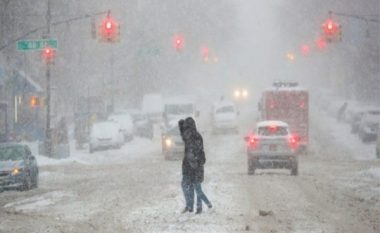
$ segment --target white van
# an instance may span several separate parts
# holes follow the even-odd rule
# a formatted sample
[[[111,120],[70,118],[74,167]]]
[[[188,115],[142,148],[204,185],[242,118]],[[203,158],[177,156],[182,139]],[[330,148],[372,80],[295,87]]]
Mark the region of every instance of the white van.
[[[195,119],[195,118],[199,116],[199,112],[196,110],[195,101],[193,101],[193,98],[184,96],[179,96],[181,97],[176,96],[176,97],[165,98],[164,111],[164,115],[163,113],[164,120],[164,124],[166,128],[171,128],[177,125],[179,120],[182,119],[186,119],[187,117],[191,117]]]
[[[238,118],[239,112],[238,112],[234,103],[229,101],[222,101],[213,104],[212,113],[212,122],[213,132],[216,133],[220,131],[231,131],[237,133],[238,133]]]
[[[162,120],[163,108],[163,100],[161,94],[151,93],[153,94],[148,94],[144,95],[142,105],[142,112],[147,115],[148,118],[153,122],[159,122]]]

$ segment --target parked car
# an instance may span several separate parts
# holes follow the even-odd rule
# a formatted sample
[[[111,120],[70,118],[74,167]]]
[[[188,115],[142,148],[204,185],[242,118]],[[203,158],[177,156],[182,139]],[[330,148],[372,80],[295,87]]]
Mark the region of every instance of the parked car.
[[[181,137],[178,126],[174,126],[162,134],[162,152],[166,160],[175,159],[179,159],[183,158],[184,152],[184,143]]]
[[[119,113],[114,113],[109,116],[108,119],[109,121],[113,121],[119,124],[121,128],[122,132],[124,136],[124,141],[127,142],[133,140],[134,134],[134,125],[133,120],[130,114],[121,112],[117,112]]]
[[[134,126],[134,135],[137,136],[146,138],[151,139],[153,139],[154,135],[154,126],[152,122],[144,113],[140,112],[136,112],[132,114],[132,115]]]
[[[226,101],[222,101],[213,104],[212,113],[212,124],[213,132],[216,133],[222,131],[231,131],[237,133],[238,131],[238,123],[237,125],[238,120],[237,118],[238,116],[238,112],[233,102]]]
[[[361,139],[363,142],[367,142],[376,141],[379,130],[380,120],[380,110],[372,110],[365,112],[362,117],[358,128],[358,134]]]
[[[288,124],[281,121],[263,121],[258,123],[253,133],[245,138],[247,145],[248,169],[248,174],[253,175],[256,169],[280,168],[291,169],[291,175],[298,176],[298,160],[296,151],[299,143],[299,140],[297,136],[290,133]]]
[[[108,149],[113,148],[120,149],[124,142],[124,136],[120,126],[116,123],[111,121],[107,121],[105,122],[99,122],[94,124],[91,129],[90,134],[89,152],[92,153],[98,150],[103,149]]]
[[[21,190],[28,190],[32,188],[38,188],[38,183],[39,173],[36,158],[33,156],[29,147],[25,145],[13,143],[5,143],[0,145],[0,189],[8,189],[15,188]]]

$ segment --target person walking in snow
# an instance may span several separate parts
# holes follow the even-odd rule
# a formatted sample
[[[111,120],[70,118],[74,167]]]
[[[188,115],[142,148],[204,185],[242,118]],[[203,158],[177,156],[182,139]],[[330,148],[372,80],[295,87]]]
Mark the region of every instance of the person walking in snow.
[[[185,169],[188,169],[188,174],[191,182],[190,186],[190,192],[193,192],[191,188],[195,189],[197,196],[197,209],[196,214],[202,213],[202,201],[210,208],[212,208],[212,206],[206,195],[204,193],[201,185],[204,180],[204,165],[206,161],[203,144],[203,139],[197,130],[195,122],[193,118],[190,117],[185,119],[183,123],[183,139],[185,143],[185,154],[184,158],[185,164]],[[193,199],[189,202],[192,208]],[[190,193],[189,196],[194,195]],[[193,209],[191,208],[189,211]]]
[[[181,185],[182,189],[185,199],[186,205],[182,213],[191,212],[193,212],[194,200],[194,188],[193,183],[192,181],[194,176],[194,172],[191,167],[188,159],[185,155],[186,155],[186,146],[185,148],[183,160],[182,163],[182,178]],[[180,134],[181,136],[183,141],[185,142],[184,135],[185,130],[184,125],[185,122],[182,118],[178,123]]]

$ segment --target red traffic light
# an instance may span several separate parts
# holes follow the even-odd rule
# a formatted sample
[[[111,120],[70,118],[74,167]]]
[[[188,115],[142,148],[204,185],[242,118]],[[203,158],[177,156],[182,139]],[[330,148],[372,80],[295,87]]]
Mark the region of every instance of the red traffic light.
[[[301,48],[301,53],[306,56],[309,55],[311,50],[309,45],[305,44],[306,45],[302,45]]]
[[[328,42],[339,41],[341,40],[341,25],[330,18],[329,19],[325,21],[322,25],[323,35],[324,39]]]
[[[50,63],[54,61],[55,54],[55,50],[54,49],[49,47],[45,47],[42,51],[42,56],[44,60],[48,63]]]
[[[182,36],[178,35],[177,34],[174,38],[174,46],[176,50],[181,50],[184,46],[184,38]]]
[[[317,47],[321,50],[325,49],[327,46],[326,40],[322,38],[318,38],[316,41],[316,43]]]
[[[201,53],[203,57],[204,58],[208,58],[209,56],[209,48],[204,46],[203,48],[202,46]]]
[[[339,25],[331,19],[328,19],[322,26],[324,30],[324,33],[327,35],[334,35],[337,31],[339,27]]]
[[[108,42],[115,42],[119,40],[120,30],[119,24],[118,24],[109,14],[102,22],[100,26],[100,31],[99,29],[101,41]]]

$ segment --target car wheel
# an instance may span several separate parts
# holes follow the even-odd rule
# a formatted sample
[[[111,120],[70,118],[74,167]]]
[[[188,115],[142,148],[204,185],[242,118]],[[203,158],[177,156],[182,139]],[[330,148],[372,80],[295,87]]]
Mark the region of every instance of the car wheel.
[[[33,187],[34,188],[38,188],[39,180],[39,178],[38,173],[37,173],[34,178]]]
[[[29,174],[25,179],[23,183],[23,185],[22,185],[20,190],[23,191],[27,191],[31,189],[32,185],[32,180]]]
[[[294,176],[298,176],[298,163],[297,163],[293,165],[291,169],[291,175]]]
[[[254,175],[255,173],[256,167],[254,163],[254,162],[249,161],[248,164],[248,175]]]

